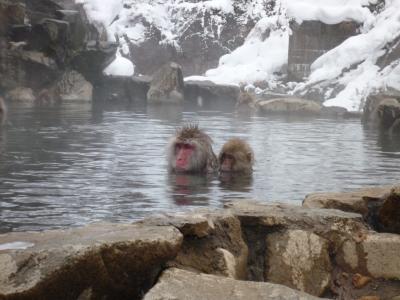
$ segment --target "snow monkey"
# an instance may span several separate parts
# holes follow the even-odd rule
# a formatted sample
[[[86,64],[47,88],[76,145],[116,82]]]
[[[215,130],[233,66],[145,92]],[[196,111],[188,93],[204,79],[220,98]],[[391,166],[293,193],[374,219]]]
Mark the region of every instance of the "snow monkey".
[[[6,116],[7,111],[4,99],[0,96],[0,125],[2,125],[4,123]]]
[[[234,138],[226,142],[223,146],[219,154],[218,160],[219,162],[219,168],[220,172],[250,173],[252,172],[252,167],[254,163],[254,155],[253,151],[246,141],[236,138]]]
[[[212,140],[208,135],[198,128],[198,125],[189,124],[178,129],[176,135],[171,140],[168,147],[168,162],[170,171],[180,173],[207,173],[216,171],[218,163],[217,162],[217,158],[213,151],[211,144],[212,144]]]

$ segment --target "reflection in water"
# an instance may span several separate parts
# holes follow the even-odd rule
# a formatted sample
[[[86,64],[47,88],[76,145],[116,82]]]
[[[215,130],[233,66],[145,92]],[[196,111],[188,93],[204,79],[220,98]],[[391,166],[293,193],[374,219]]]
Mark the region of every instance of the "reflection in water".
[[[194,174],[169,174],[168,177],[170,185],[172,189],[172,197],[176,205],[199,205],[201,206],[208,205],[208,199],[207,194],[209,193],[210,185],[212,179],[212,175]]]
[[[10,106],[8,123],[0,132],[0,231],[21,230],[36,230],[74,226],[102,220],[126,222],[140,218],[155,212],[176,211],[197,206],[219,207],[228,199],[255,198],[264,201],[278,201],[300,203],[307,193],[319,191],[340,191],[367,185],[387,184],[396,182],[400,176],[399,162],[400,156],[400,143],[396,137],[380,136],[374,131],[363,129],[358,120],[335,120],[312,118],[278,118],[255,116],[236,118],[233,112],[211,110],[206,104],[199,108],[185,105],[183,111],[172,107],[168,111],[161,107],[150,108],[142,103],[108,103],[101,107],[84,104],[71,104],[59,107],[26,107]],[[165,157],[166,144],[177,128],[187,122],[197,122],[214,140],[213,150],[218,153],[224,143],[232,137],[244,138],[252,146],[257,159],[252,177],[177,175],[168,175]]]
[[[239,174],[224,172],[219,175],[220,185],[220,187],[226,190],[231,191],[241,192],[245,192],[245,193],[250,191],[253,182],[253,178],[252,174]]]

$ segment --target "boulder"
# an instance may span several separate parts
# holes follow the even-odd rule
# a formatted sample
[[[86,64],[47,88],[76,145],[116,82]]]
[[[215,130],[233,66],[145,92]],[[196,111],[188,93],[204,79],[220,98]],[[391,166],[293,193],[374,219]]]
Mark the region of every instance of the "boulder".
[[[170,226],[152,226],[105,224],[94,224],[82,228],[41,232],[12,233],[0,235],[0,299],[77,299],[91,294],[90,299],[138,299],[152,286],[164,264],[175,257],[181,245],[182,237],[178,230]]]
[[[169,262],[169,266],[177,267],[192,270],[196,270],[205,273],[225,276],[237,279],[246,279],[246,273],[248,249],[242,237],[240,223],[238,219],[232,215],[224,212],[217,213],[203,212],[200,211],[192,213],[186,213],[183,215],[171,215],[166,217],[146,220],[145,224],[162,225],[172,225],[179,229],[184,236],[182,246],[177,256],[173,261]]]
[[[359,213],[365,216],[368,214],[370,204],[378,201],[386,194],[391,190],[391,186],[381,186],[377,187],[363,188],[348,192],[336,192],[314,193],[307,195],[303,201],[302,206],[306,208],[324,208],[337,209],[349,212]]]
[[[80,73],[89,81],[95,86],[99,82],[101,81],[103,76],[102,73],[105,67],[109,65],[116,57],[116,52],[118,48],[118,44],[113,42],[109,42],[96,40],[92,40],[87,42],[85,47],[71,58],[71,65],[74,69]]]
[[[43,19],[32,27],[32,32],[29,36],[28,41],[29,50],[39,51],[44,53],[48,56],[53,58],[57,62],[59,66],[63,66],[68,53],[68,40],[70,39],[69,28],[69,23],[65,21],[54,19],[47,18]]]
[[[170,63],[165,65],[155,73],[151,82],[149,90],[147,94],[147,99],[148,103],[182,103],[184,98],[184,88],[183,77],[181,68],[178,64],[174,63]]]
[[[266,244],[267,248],[265,261],[267,266],[265,277],[268,282],[278,283],[318,296],[323,294],[330,284],[332,267],[329,255],[329,241],[311,232],[300,230],[287,230],[289,231],[272,233],[267,236]]]
[[[59,77],[60,72],[55,61],[42,53],[37,51],[9,50],[0,50],[0,89],[12,89],[21,86],[29,87],[35,90],[51,83]]]
[[[221,108],[225,109],[228,105],[233,107],[238,101],[240,92],[240,88],[235,85],[230,85],[216,84],[210,81],[206,81],[187,80],[185,83],[185,98],[192,101],[196,101],[203,105],[208,105],[213,107],[211,108]]]
[[[25,14],[26,8],[24,4],[19,2],[14,1],[0,0],[0,36],[7,35],[8,31],[12,25],[23,25],[25,20]]]
[[[308,209],[293,205],[279,204],[264,204],[252,201],[231,201],[225,204],[232,214],[239,218],[242,228],[243,236],[249,248],[247,275],[248,280],[269,281],[271,277],[282,283],[289,284],[293,287],[305,288],[317,294],[326,288],[325,281],[328,277],[330,266],[325,254],[326,246],[329,242],[329,248],[333,253],[340,248],[344,240],[351,239],[356,239],[367,230],[360,214],[349,213],[331,209]],[[281,271],[281,265],[301,254],[289,253],[293,256],[279,257],[279,249],[290,243],[301,250],[296,250],[306,257],[311,257],[319,259],[319,263],[325,262],[321,265],[321,278],[314,287],[312,283],[313,278],[308,268],[319,269],[311,262],[297,265],[293,264],[286,269],[286,273]],[[306,238],[301,246],[293,235],[293,230]],[[268,258],[273,252],[277,260],[275,265],[273,260]],[[320,245],[317,256],[312,248],[316,245]],[[312,239],[313,243],[308,243],[308,238]],[[284,237],[280,243],[279,236]],[[270,262],[273,268],[267,267]]]
[[[400,235],[387,233],[377,233],[371,231],[363,235],[362,239],[345,241],[338,252],[336,259],[338,265],[345,271],[364,274],[377,278],[400,280],[400,258],[398,254],[400,243]],[[400,281],[397,286],[400,293]]]
[[[64,73],[61,79],[56,83],[55,87],[56,93],[59,99],[63,101],[78,101],[91,102],[92,98],[93,88],[90,82],[86,81],[86,80],[81,74],[77,72],[72,70],[73,71],[68,71]]]
[[[383,198],[383,202],[379,208],[377,214],[377,224],[379,231],[395,233],[400,234],[400,185],[399,185],[392,188],[388,194]]]
[[[297,98],[275,98],[277,99],[263,100],[258,102],[258,106],[260,107],[260,111],[269,114],[287,114],[310,115],[319,115],[321,112],[322,106],[318,103],[314,101]]]
[[[378,94],[369,96],[364,106],[363,115],[362,119],[364,123],[380,129],[389,133],[400,132],[400,100],[393,97],[389,97],[384,94]]]
[[[181,300],[185,299],[198,300],[206,299],[211,300],[229,299],[233,300],[262,299],[268,300],[279,299],[306,300],[321,299],[302,292],[297,291],[281,285],[270,283],[253,282],[236,280],[213,275],[199,274],[173,268],[163,272],[156,285],[144,296],[144,300],[166,300],[172,299]]]
[[[18,87],[7,92],[6,97],[7,100],[11,102],[21,102],[29,105],[33,105],[36,99],[36,98],[31,88],[22,87]]]

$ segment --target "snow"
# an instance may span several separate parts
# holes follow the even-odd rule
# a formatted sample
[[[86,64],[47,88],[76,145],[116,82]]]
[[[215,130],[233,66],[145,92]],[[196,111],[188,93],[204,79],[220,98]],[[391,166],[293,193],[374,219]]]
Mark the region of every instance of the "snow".
[[[295,19],[298,24],[302,23],[303,21],[318,20],[326,24],[337,24],[344,21],[355,21],[359,23],[363,23],[374,17],[367,7],[362,7],[368,4],[368,1],[358,0],[326,0],[322,1],[308,0],[286,0],[284,4],[287,9],[287,15]]]
[[[107,66],[103,72],[103,73],[107,75],[120,76],[133,76],[134,72],[134,66],[132,62],[128,59],[123,57],[117,51],[117,55],[116,58],[111,64]]]
[[[368,94],[388,88],[400,89],[400,73],[399,58],[387,66],[379,66],[378,62],[400,35],[400,0],[386,0],[383,9],[378,13],[372,13],[367,6],[377,4],[377,0],[326,0],[322,1],[308,0],[277,0],[276,4],[270,11],[265,0],[246,1],[220,0],[193,1],[189,0],[75,0],[84,4],[90,20],[97,24],[102,24],[106,30],[109,40],[114,40],[115,36],[119,37],[120,47],[118,56],[114,62],[103,71],[107,74],[129,76],[134,73],[134,65],[120,54],[129,57],[128,43],[141,43],[146,39],[147,29],[143,22],[148,22],[159,30],[162,38],[161,43],[173,44],[179,52],[178,37],[191,25],[190,20],[200,15],[213,18],[211,25],[202,33],[218,38],[226,21],[223,15],[234,13],[234,7],[246,12],[241,16],[244,25],[250,19],[255,20],[256,24],[247,37],[243,45],[220,58],[218,66],[202,74],[185,78],[185,80],[209,80],[221,84],[248,85],[266,81],[271,89],[278,83],[284,84],[290,93],[303,95],[310,89],[320,89],[324,96],[324,104],[328,106],[341,106],[353,111],[360,110]],[[354,21],[360,24],[360,33],[347,39],[341,44],[322,55],[311,66],[311,73],[308,79],[300,83],[283,83],[281,73],[287,63],[288,43],[290,31],[288,24],[291,19],[299,23],[310,20],[318,20],[328,24],[335,24],[345,21]]]

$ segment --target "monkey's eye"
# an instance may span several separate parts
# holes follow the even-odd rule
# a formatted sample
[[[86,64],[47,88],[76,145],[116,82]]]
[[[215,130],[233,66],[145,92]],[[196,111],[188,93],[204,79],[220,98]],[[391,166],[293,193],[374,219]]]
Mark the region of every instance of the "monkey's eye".
[[[224,154],[223,157],[223,159],[233,160],[234,159],[233,155],[229,154]]]
[[[194,145],[186,143],[177,143],[175,147],[176,150],[185,149],[183,150],[188,150],[196,148],[194,146]]]

